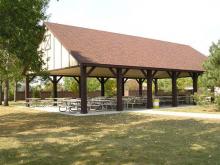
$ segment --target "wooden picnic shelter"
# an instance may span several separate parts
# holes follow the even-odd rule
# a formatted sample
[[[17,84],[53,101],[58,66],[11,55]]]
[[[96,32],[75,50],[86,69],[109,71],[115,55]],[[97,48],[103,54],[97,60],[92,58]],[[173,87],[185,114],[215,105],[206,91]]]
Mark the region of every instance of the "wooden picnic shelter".
[[[109,78],[115,78],[117,81],[117,111],[123,111],[123,106],[124,84],[129,79],[136,79],[139,85],[139,94],[141,97],[143,93],[142,88],[143,81],[147,81],[147,108],[151,109],[153,106],[152,84],[155,83],[155,94],[158,89],[158,79],[168,78],[172,79],[172,106],[178,106],[178,100],[177,78],[191,77],[193,81],[193,92],[197,92],[197,86],[198,76],[204,72],[202,65],[206,58],[204,55],[191,47],[187,45],[180,44],[157,40],[140,37],[96,30],[48,22],[44,24],[47,31],[45,38],[40,47],[44,52],[45,66],[50,74],[53,85],[53,97],[57,97],[57,84],[62,77],[72,77],[79,83],[81,103],[81,113],[87,113],[87,77],[94,77],[98,79],[101,84],[101,96],[105,96],[104,85]],[[31,79],[31,75],[27,75],[26,80],[26,98],[29,98],[29,83]]]

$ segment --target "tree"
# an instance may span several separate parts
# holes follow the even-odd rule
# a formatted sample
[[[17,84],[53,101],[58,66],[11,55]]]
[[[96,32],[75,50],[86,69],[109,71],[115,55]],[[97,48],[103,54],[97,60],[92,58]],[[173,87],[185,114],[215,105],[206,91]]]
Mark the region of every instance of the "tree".
[[[203,65],[205,69],[205,72],[202,77],[203,85],[207,87],[208,88],[212,89],[212,93],[215,86],[216,87],[220,87],[220,39],[217,43],[213,43],[211,47],[210,48],[210,54],[207,61],[205,61],[204,65]],[[219,110],[220,108],[220,96],[218,96],[218,98],[216,100],[219,106]]]
[[[0,71],[1,81],[4,82],[4,105],[6,106],[8,105],[9,87],[9,80],[16,78],[14,77],[19,77],[16,75],[20,75],[20,64],[19,60],[15,56],[11,54],[11,55],[5,50],[0,49],[0,63],[1,63],[0,67]]]
[[[101,89],[101,87],[99,81],[95,78],[88,78],[87,85],[88,90],[89,92],[93,92]]]
[[[210,54],[207,61],[206,60],[203,66],[204,66],[206,72],[203,75],[204,84],[208,87],[214,87],[212,86],[219,87],[220,87],[220,40],[215,44],[214,42],[210,48]]]
[[[11,1],[5,0],[0,0],[0,44],[0,48],[3,53],[1,53],[1,60],[6,62],[5,64],[8,66],[9,60],[13,59],[13,57],[20,62],[12,64],[21,70],[21,75],[25,75],[29,72],[41,72],[44,64],[42,57],[42,51],[38,49],[39,45],[42,41],[44,36],[45,28],[43,25],[43,21],[47,19],[45,12],[49,2],[49,0],[32,0],[34,1],[26,0],[15,0]],[[15,73],[6,67],[2,72],[0,71],[1,75],[5,76],[5,100],[7,103],[8,88],[9,78],[9,74]]]
[[[79,87],[78,83],[74,80],[74,78],[69,77],[65,77],[64,80],[64,89],[68,91],[70,91],[74,93],[78,93],[79,91]]]
[[[21,61],[22,67],[22,71],[23,75],[30,71],[34,71],[34,72],[42,70],[43,61],[42,56],[42,51],[38,49],[39,45],[42,41],[44,36],[45,28],[42,23],[48,18],[45,13],[49,0],[32,0],[34,1],[24,0],[21,1],[19,0],[10,1],[6,0],[0,0],[0,15],[1,19],[0,24],[1,24],[0,29],[0,40],[3,46],[3,49],[7,50],[9,54],[13,54],[17,56],[17,58]]]
[[[67,78],[68,77],[64,78],[64,89],[68,91],[71,91],[75,93],[79,92],[79,85],[74,79],[74,78],[69,77]],[[93,92],[99,90],[100,90],[100,84],[96,78],[88,78],[87,81],[87,88],[89,92]]]
[[[115,96],[117,91],[116,84],[116,79],[109,79],[105,84],[105,88],[106,96]]]

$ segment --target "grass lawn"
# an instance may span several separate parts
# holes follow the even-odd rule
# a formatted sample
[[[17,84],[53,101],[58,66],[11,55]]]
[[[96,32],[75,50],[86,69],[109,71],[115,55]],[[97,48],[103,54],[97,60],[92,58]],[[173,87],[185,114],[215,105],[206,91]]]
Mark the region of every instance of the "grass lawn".
[[[212,105],[207,105],[201,106],[197,105],[199,106],[195,106],[181,107],[176,108],[158,109],[159,110],[168,111],[183,112],[190,112],[205,113],[210,113],[214,114],[212,113],[220,114],[220,110],[216,107],[218,106]]]
[[[185,164],[214,165],[220,163],[220,121],[214,120],[196,120],[183,118],[179,118],[159,116],[149,116],[132,113],[132,114],[127,113],[102,116],[87,116],[77,117],[50,113],[46,113],[13,106],[8,108],[0,106],[0,165],[9,165],[28,164],[41,165],[45,164],[58,165],[85,164],[145,164],[156,165],[165,164],[170,165],[175,164]]]

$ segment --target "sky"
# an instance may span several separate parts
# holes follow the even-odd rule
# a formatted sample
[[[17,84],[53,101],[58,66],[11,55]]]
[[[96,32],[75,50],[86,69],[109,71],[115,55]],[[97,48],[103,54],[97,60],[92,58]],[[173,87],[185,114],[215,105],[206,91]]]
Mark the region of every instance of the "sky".
[[[220,23],[219,19],[220,13],[219,6],[220,8],[220,0],[58,0],[51,0],[47,12],[50,16],[48,21],[58,23],[107,31],[144,37],[189,45],[207,56],[209,53],[209,48],[213,42],[217,42],[220,38]]]

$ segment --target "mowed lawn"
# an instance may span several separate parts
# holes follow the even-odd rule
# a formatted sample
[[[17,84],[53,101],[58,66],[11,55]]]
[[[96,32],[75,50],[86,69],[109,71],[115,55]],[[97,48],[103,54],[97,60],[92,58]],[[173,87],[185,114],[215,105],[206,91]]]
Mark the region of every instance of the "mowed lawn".
[[[0,165],[8,165],[31,164],[38,165],[49,164],[53,165],[92,164],[147,164],[152,165],[169,164],[184,164],[215,165],[220,164],[220,121],[214,120],[200,120],[181,118],[155,116],[151,116],[140,114],[130,113],[126,113],[111,115],[74,117],[65,115],[50,113],[46,113],[13,106],[8,108],[0,106]]]

